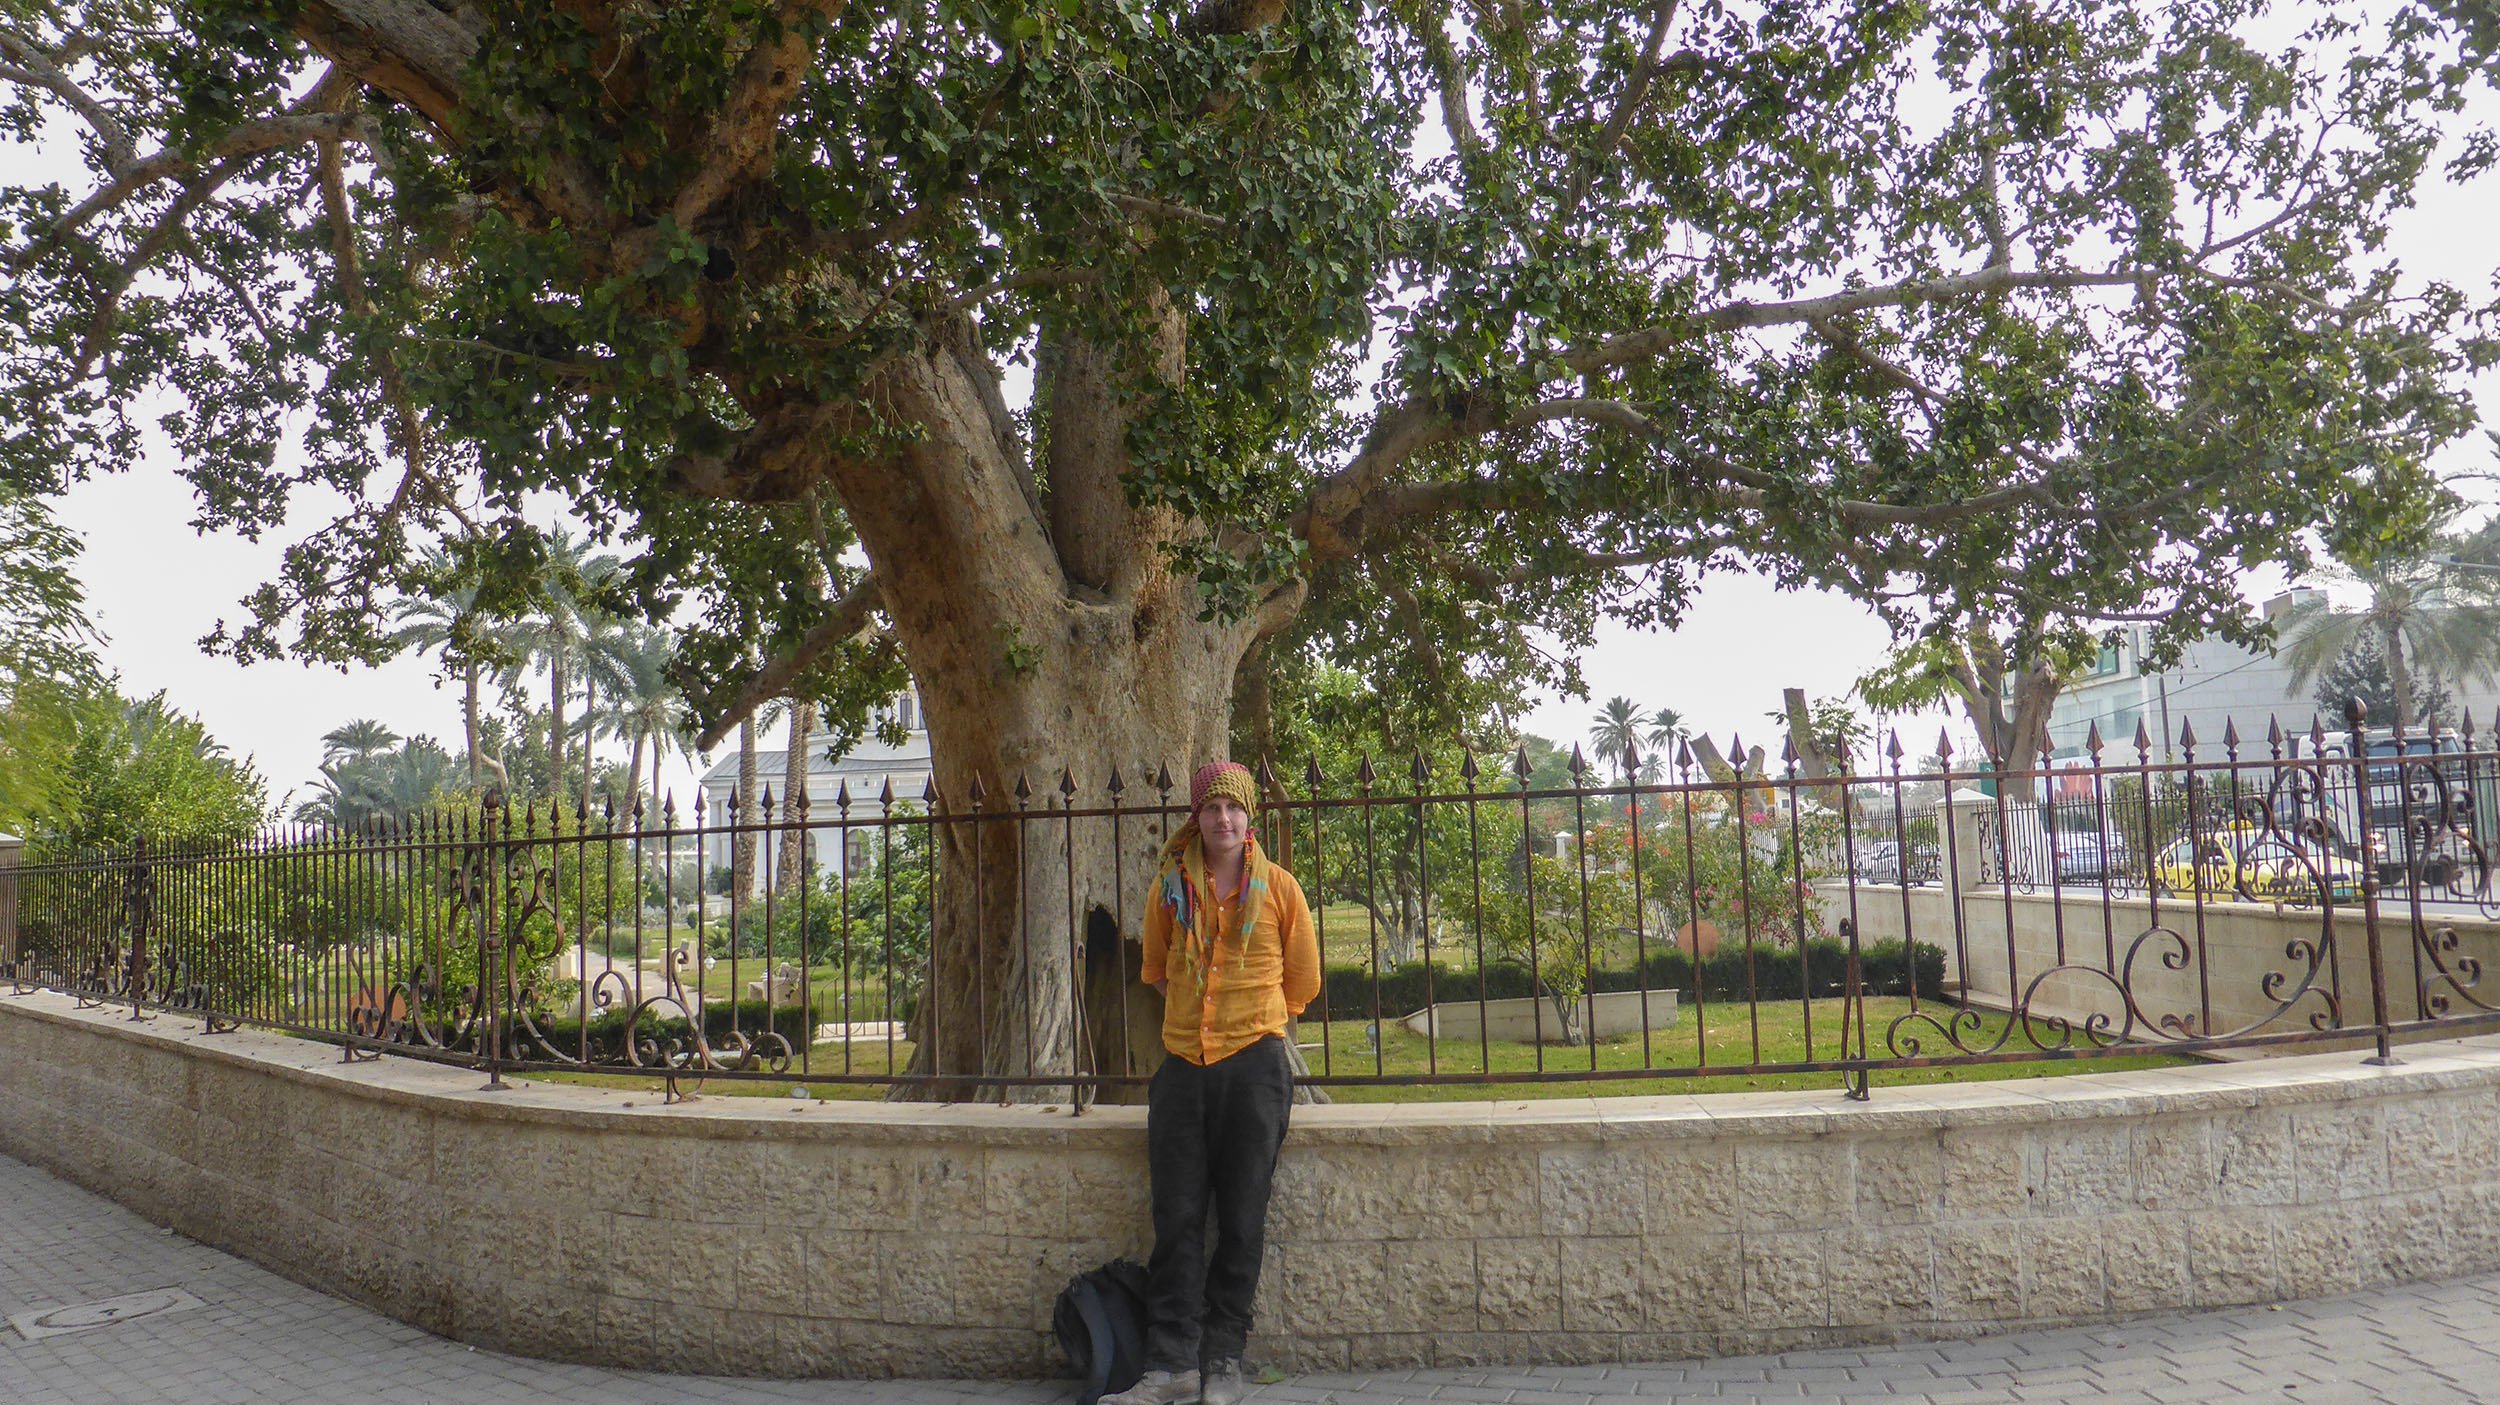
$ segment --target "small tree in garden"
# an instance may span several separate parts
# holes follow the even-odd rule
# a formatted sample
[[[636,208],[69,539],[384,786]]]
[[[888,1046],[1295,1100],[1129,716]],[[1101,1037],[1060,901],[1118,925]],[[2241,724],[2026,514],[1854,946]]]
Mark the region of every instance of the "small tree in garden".
[[[1645,899],[1656,904],[1670,933],[1697,921],[1710,923],[1725,942],[1783,946],[1828,935],[1811,889],[1836,838],[1838,818],[1830,815],[1802,816],[1793,824],[1777,810],[1732,804],[1722,795],[1663,796],[1654,817],[1644,816],[1649,830],[1642,855]]]
[[[1489,955],[1527,968],[1552,1012],[1554,1034],[1567,1041],[1584,1038],[1582,1019],[1589,977],[1614,933],[1631,931],[1636,916],[1628,854],[1621,826],[1593,828],[1564,856],[1521,840],[1516,814],[1503,817],[1486,834],[1486,846],[1473,873],[1453,876],[1468,884],[1465,911],[1480,921]]]
[[[886,981],[888,1011],[898,1019],[916,1006],[926,985],[932,914],[931,878],[933,863],[930,827],[918,805],[898,802],[889,813],[895,824],[867,831],[865,862],[851,866],[846,874],[837,865],[827,864],[824,885],[841,903],[848,925],[833,932],[829,953],[857,979]]]
[[[2379,730],[2393,727],[2398,714],[2395,686],[2381,641],[2357,638],[2322,671],[2311,701],[2319,716],[2333,719],[2340,727],[2349,700],[2360,699],[2366,710],[2365,725]],[[2411,708],[2407,728],[2418,733],[2434,726],[2452,729],[2458,724],[2451,693],[2436,674],[2423,673],[2409,677]]]

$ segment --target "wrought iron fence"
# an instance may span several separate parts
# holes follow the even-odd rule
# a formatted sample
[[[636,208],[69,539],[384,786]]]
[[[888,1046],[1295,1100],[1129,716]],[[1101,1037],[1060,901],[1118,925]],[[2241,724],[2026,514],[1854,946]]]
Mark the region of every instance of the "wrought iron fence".
[[[1863,1096],[1873,1071],[2358,1040],[2386,1059],[2400,1037],[2491,1022],[2481,963],[2500,954],[2492,876],[2500,756],[2473,736],[2312,729],[2202,745],[2193,733],[2024,766],[1903,770],[1897,738],[1869,773],[1815,774],[1793,754],[1773,774],[1704,773],[1693,752],[1618,758],[1611,780],[1576,754],[1557,784],[1527,757],[1413,756],[1395,773],[1262,775],[1264,843],[1310,893],[1324,955],[1324,990],[1296,1027],[1310,1080],[1331,1085],[1638,1081],[1725,1075],[1828,1074]],[[30,855],[13,873],[16,923],[0,940],[14,990],[59,989],[84,1000],[335,1042],[349,1059],[395,1054],[476,1066],[494,1087],[515,1071],[764,1079],[940,1091],[1066,1087],[1080,1100],[1137,1086],[1156,1051],[1158,998],[1135,982],[1137,918],[1156,849],[1182,817],[1167,771],[1135,787],[1111,769],[1092,787],[1073,773],[945,794],[773,798],[686,817],[495,805],[354,832],[283,828],[245,844]]]

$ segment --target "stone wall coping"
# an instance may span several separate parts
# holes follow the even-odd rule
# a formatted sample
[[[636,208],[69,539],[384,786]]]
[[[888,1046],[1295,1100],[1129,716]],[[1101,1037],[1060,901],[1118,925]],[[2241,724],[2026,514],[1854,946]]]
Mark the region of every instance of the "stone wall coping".
[[[2490,1086],[2500,1069],[2500,1034],[2404,1045],[2393,1068],[2368,1065],[2354,1052],[2283,1056],[2175,1068],[1880,1089],[1868,1104],[1817,1091],[1297,1106],[1287,1144],[1383,1146],[1650,1140],[1735,1135],[1798,1138],[1844,1133],[2092,1120],[2346,1101],[2397,1094]],[[133,1043],[178,1049],[190,1058],[242,1067],[388,1104],[422,1104],[464,1118],[726,1139],[846,1139],[873,1132],[879,1141],[1044,1147],[1106,1145],[1142,1137],[1146,1110],[1136,1106],[1097,1106],[1072,1117],[1064,1104],[913,1104],[714,1095],[664,1106],[653,1092],[606,1089],[507,1074],[507,1091],[483,1092],[478,1069],[399,1055],[346,1064],[336,1046],[247,1028],[211,1036],[179,1013],[132,1023],[125,1006],[79,1009],[68,996],[41,992],[0,999],[0,1014],[76,1026]]]

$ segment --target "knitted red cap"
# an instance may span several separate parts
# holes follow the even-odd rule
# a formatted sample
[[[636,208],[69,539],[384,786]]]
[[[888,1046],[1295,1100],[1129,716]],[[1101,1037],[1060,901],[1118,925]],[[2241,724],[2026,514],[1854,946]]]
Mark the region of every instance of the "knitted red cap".
[[[1245,809],[1254,809],[1256,805],[1256,786],[1249,769],[1239,763],[1230,761],[1212,761],[1200,767],[1192,778],[1190,806],[1192,811],[1199,809],[1211,794],[1228,794],[1242,803]],[[1238,773],[1239,781],[1219,784],[1219,779]]]

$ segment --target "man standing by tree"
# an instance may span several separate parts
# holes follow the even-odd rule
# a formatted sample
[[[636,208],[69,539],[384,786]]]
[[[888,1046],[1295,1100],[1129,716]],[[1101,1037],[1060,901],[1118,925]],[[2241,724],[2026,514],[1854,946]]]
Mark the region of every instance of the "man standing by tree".
[[[1267,1201],[1293,1095],[1286,1026],[1319,991],[1319,952],[1312,917],[1297,880],[1262,854],[1250,828],[1258,790],[1246,767],[1222,760],[1204,765],[1192,778],[1190,818],[1167,846],[1146,908],[1142,978],[1165,996],[1164,1059],[1150,1086],[1148,1135],[1155,1243],[1151,1261],[1144,1378],[1103,1405],[1163,1405],[1195,1399],[1225,1405],[1242,1398],[1242,1358],[1261,1264]],[[1211,1257],[1204,1247],[1209,1212],[1218,1230]]]

